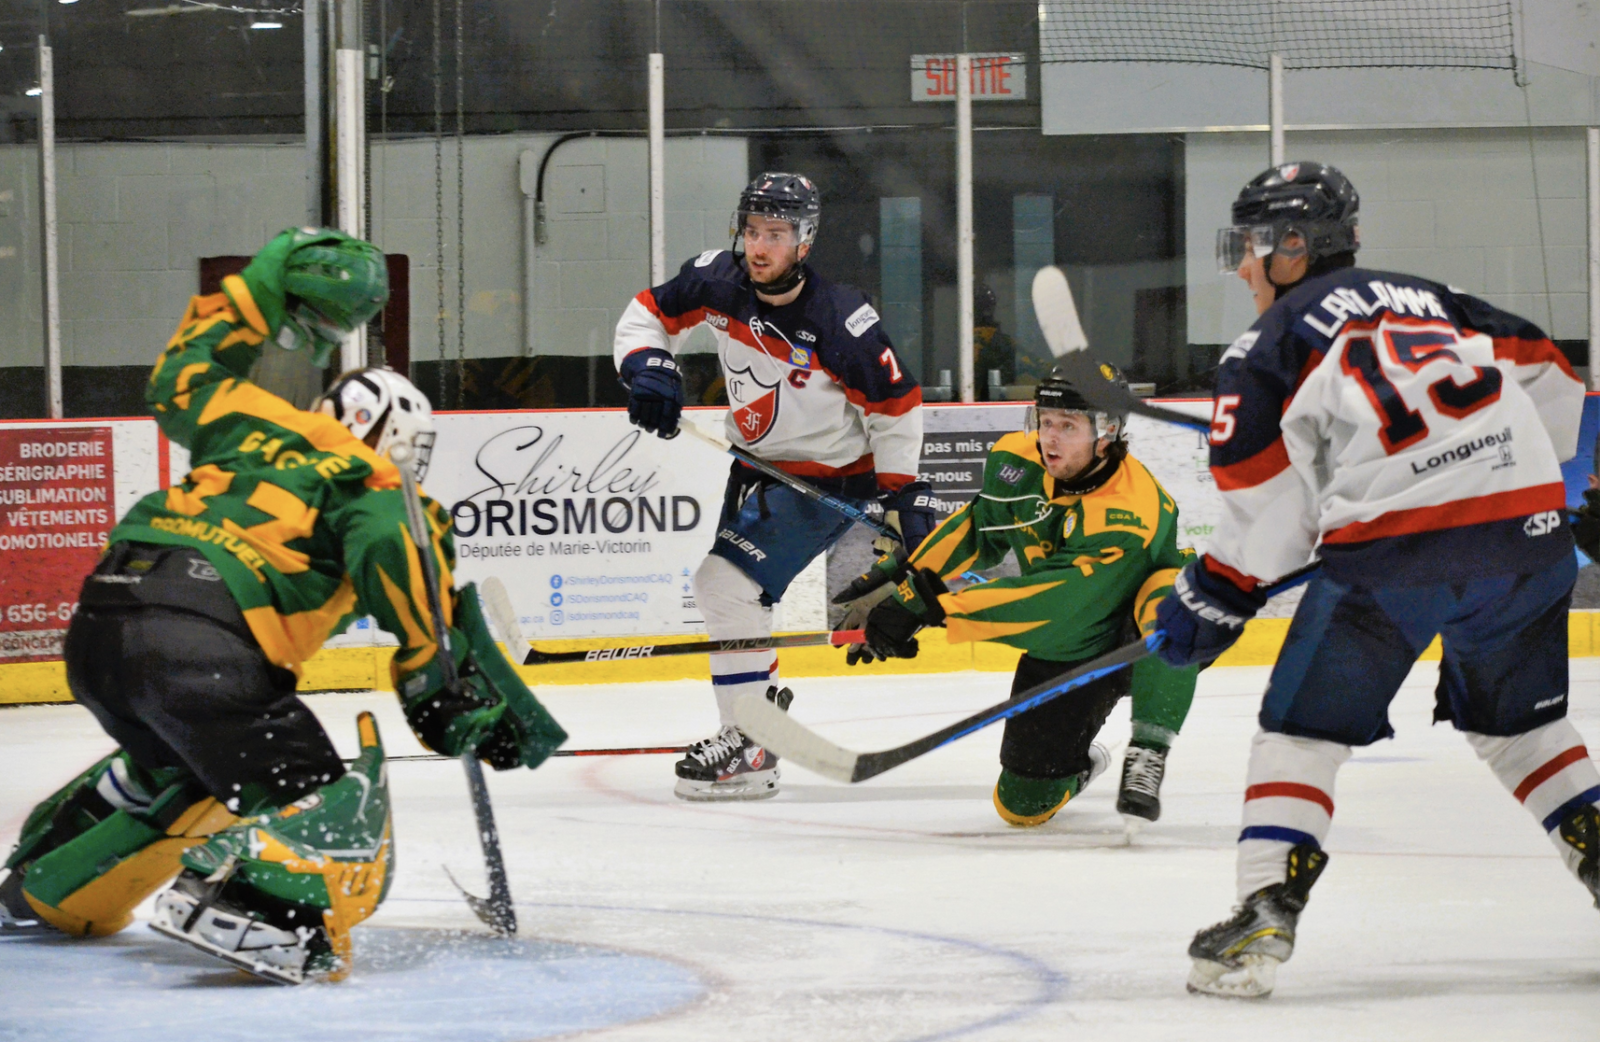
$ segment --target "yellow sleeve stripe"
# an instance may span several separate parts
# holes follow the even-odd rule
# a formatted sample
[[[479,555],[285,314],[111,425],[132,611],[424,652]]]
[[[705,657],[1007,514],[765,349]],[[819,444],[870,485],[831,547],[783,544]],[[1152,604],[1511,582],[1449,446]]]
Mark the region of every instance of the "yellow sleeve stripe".
[[[1062,585],[1063,579],[1029,586],[998,586],[994,584],[984,584],[968,588],[958,593],[947,593],[937,598],[948,615],[964,614],[968,615],[1030,598]]]
[[[401,670],[409,672],[426,663],[434,654],[436,646],[431,635],[431,624],[425,630],[417,618],[417,613],[427,614],[425,606],[413,604],[411,598],[394,582],[380,564],[377,568],[384,592],[405,631],[405,645],[415,650],[403,660],[397,657],[396,664]],[[412,552],[412,561],[415,566],[415,556]]]
[[[239,311],[241,317],[263,337],[270,333],[269,327],[251,293],[246,282],[238,275],[229,275],[224,278],[222,284],[225,293]]]
[[[991,622],[952,617],[946,620],[947,643],[955,643],[996,640],[1028,632],[1046,624],[1047,620],[1042,620],[1031,622]]]
[[[1143,583],[1134,599],[1134,615],[1142,634],[1149,635],[1156,627],[1156,613],[1160,603],[1169,592],[1180,570],[1175,568],[1167,568],[1155,571]]]
[[[944,568],[952,555],[959,550],[961,545],[972,529],[972,520],[969,508],[964,508],[965,512],[960,522],[942,535],[936,531],[911,558],[913,566],[930,568],[943,576],[951,573]]]

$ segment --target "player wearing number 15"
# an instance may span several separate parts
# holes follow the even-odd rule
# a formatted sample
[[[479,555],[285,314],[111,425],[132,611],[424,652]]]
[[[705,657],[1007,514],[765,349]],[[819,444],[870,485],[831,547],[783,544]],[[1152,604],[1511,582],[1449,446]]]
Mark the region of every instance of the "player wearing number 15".
[[[823,279],[806,264],[821,220],[820,191],[807,177],[790,173],[762,173],[741,192],[732,220],[732,250],[709,250],[685,262],[677,275],[631,300],[616,328],[614,355],[621,381],[629,389],[629,420],[665,438],[676,435],[684,396],[675,354],[695,328],[704,324],[716,341],[730,408],[724,429],[730,442],[833,495],[859,501],[880,500],[908,551],[930,533],[934,519],[929,485],[916,479],[922,436],[921,391],[913,376],[903,368],[873,306],[859,290]],[[713,640],[763,637],[771,633],[773,604],[781,600],[796,575],[842,536],[852,522],[740,462],[734,462],[711,553],[694,575],[694,594]],[[776,759],[747,740],[733,724],[732,706],[744,693],[771,694],[782,706],[774,651],[715,654],[710,669],[723,724],[717,735],[691,746],[677,766],[677,794],[688,799],[750,799],[776,794]]]
[[[1191,991],[1257,997],[1271,991],[1276,966],[1292,954],[1298,917],[1329,857],[1320,847],[1332,823],[1335,775],[1354,747],[1393,736],[1387,709],[1414,662],[1437,634],[1444,646],[1434,718],[1452,723],[1550,837],[1569,866],[1600,903],[1600,778],[1567,714],[1567,616],[1576,568],[1559,463],[1575,453],[1584,387],[1551,341],[1531,323],[1439,282],[1355,267],[1357,194],[1348,180],[1332,167],[1302,161],[1270,169],[1248,184],[1233,206],[1233,225],[1219,235],[1219,259],[1249,284],[1261,317],[1221,356],[1209,463],[1226,511],[1207,555],[1184,570],[1157,615],[1168,641],[1158,651],[1172,665],[1207,661],[1231,644],[1264,601],[1261,581],[1295,570],[1318,549],[1323,563],[1301,601],[1265,693],[1250,757],[1238,854],[1236,915],[1194,937]]]

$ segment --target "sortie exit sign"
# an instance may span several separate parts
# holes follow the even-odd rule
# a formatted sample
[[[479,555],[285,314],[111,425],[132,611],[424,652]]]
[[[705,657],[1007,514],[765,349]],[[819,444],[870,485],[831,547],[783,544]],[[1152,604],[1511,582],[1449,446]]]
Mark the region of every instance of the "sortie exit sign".
[[[996,52],[972,53],[971,91],[973,100],[1025,100],[1027,96],[1026,58],[1022,53]],[[953,54],[919,54],[911,56],[911,97],[913,101],[954,101],[957,93],[957,56]]]

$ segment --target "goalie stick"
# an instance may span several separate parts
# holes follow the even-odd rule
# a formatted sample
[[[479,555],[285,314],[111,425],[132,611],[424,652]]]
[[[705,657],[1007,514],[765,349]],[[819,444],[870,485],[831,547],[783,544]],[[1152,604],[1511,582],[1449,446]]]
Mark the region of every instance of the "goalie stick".
[[[1088,342],[1081,325],[1070,286],[1063,272],[1056,266],[1047,266],[1037,271],[1032,284],[1032,298],[1035,314],[1048,347],[1076,391],[1102,411],[1116,413],[1133,413],[1162,421],[1205,431],[1211,429],[1209,420],[1148,403],[1103,377],[1098,365],[1088,351]]]
[[[517,931],[517,921],[499,842],[498,831],[482,768],[472,749],[461,756],[475,815],[490,891],[488,899],[477,897],[466,890],[446,868],[446,873],[478,918],[501,936],[514,936]],[[459,680],[442,612],[442,593],[431,540],[418,489],[409,461],[395,460],[401,475],[409,530],[419,556],[443,679],[447,689],[458,690]]]
[[[1149,656],[1159,645],[1165,635],[1159,631],[1090,661],[1065,674],[1042,683],[979,712],[904,745],[876,752],[855,752],[827,740],[759,696],[745,695],[735,703],[733,714],[740,730],[771,752],[832,780],[853,784],[875,776],[1007,718],[1023,713]],[[1321,564],[1314,561],[1271,584],[1264,591],[1269,598],[1307,581]]]

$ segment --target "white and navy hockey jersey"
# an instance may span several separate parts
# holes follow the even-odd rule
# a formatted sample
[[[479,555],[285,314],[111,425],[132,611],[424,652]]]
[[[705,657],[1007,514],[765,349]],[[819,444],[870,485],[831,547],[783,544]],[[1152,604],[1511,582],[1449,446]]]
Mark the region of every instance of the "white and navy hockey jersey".
[[[653,347],[675,353],[692,329],[704,322],[715,334],[730,406],[726,429],[728,439],[800,477],[835,478],[875,472],[880,489],[895,490],[916,477],[922,442],[921,390],[915,379],[903,369],[874,309],[859,289],[827,281],[809,270],[798,298],[777,308],[759,302],[742,264],[730,251],[709,251],[685,263],[678,274],[665,284],[642,292],[629,304],[615,330],[614,359],[619,369],[630,352]]]
[[[1350,268],[1310,280],[1279,299],[1223,354],[1216,383],[1210,453],[1211,471],[1224,502],[1223,520],[1207,559],[1209,568],[1247,589],[1304,565],[1316,548],[1331,579],[1363,585],[1419,584],[1535,570],[1573,551],[1564,521],[1565,497],[1559,463],[1575,454],[1584,387],[1556,346],[1534,325],[1472,296],[1414,276]]]

